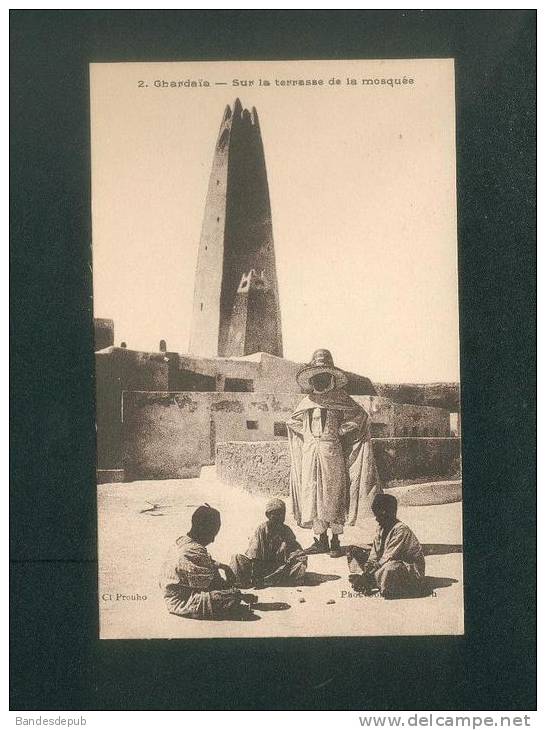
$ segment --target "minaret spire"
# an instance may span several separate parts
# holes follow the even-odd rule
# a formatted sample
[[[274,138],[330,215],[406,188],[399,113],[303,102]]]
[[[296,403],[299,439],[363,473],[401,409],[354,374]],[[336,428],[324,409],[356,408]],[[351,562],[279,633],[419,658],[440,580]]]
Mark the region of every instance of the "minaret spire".
[[[232,107],[227,106],[223,115],[215,148],[205,208],[196,273],[190,351],[203,356],[240,356],[262,351],[282,357],[281,321],[268,185],[264,152],[257,112],[254,106],[249,112],[237,97]]]

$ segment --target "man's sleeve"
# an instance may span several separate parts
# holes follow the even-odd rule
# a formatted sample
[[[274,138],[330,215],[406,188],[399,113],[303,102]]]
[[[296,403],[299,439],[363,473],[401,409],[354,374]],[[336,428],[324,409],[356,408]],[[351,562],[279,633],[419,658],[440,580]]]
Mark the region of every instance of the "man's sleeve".
[[[363,570],[368,573],[375,572],[380,566],[378,558],[378,544],[379,538],[377,534],[373,541],[371,549],[367,560]]]
[[[178,568],[178,572],[183,582],[194,591],[207,591],[215,579],[217,574],[217,570],[210,558],[195,556],[191,561],[184,559],[180,561]]]
[[[343,436],[352,431],[362,431],[367,419],[367,415],[364,409],[360,405],[355,402],[354,407],[344,410],[343,415],[343,420],[338,429],[339,436]]]
[[[263,544],[263,537],[261,528],[259,526],[255,531],[249,542],[249,544],[246,553],[247,557],[251,559],[263,559],[263,551],[264,553]]]
[[[292,431],[296,433],[301,435],[303,432],[303,418],[306,412],[301,412],[291,416],[286,422],[288,428]]]
[[[289,550],[293,551],[298,550],[303,550],[297,539],[293,531],[286,525],[286,532],[285,539]]]

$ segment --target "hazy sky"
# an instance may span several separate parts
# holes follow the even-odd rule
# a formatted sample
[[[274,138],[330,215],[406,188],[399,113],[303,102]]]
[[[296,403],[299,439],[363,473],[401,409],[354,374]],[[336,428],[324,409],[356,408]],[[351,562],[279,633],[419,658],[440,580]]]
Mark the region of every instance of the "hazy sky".
[[[94,316],[114,318],[116,345],[125,340],[130,348],[158,350],[159,339],[166,339],[169,349],[187,353],[198,246],[213,152],[225,105],[239,96],[244,106],[258,109],[268,172],[277,264],[285,357],[304,362],[319,347],[330,348],[337,364],[381,382],[459,380],[458,341],[454,70],[450,60],[92,64],[91,77]],[[154,80],[209,80],[211,87],[154,87]],[[323,86],[277,86],[274,80],[315,79],[324,79]],[[361,84],[362,79],[393,79],[393,84]],[[233,79],[254,79],[253,87],[233,86]],[[414,79],[414,84],[394,84],[405,77]],[[258,86],[259,79],[268,79],[272,86]],[[357,79],[356,87],[346,83],[347,77]],[[339,77],[341,85],[327,83]]]

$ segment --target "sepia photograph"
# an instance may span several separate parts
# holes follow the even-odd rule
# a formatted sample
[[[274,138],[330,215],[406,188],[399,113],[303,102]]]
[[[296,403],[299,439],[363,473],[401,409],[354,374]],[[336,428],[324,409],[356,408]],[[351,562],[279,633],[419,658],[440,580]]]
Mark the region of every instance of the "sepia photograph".
[[[464,634],[457,259],[454,60],[450,59],[363,61],[91,63],[91,119],[93,298],[95,332],[98,536],[100,638],[105,639],[407,635]]]
[[[301,726],[303,711],[315,727],[533,727],[537,720],[536,525],[537,521],[536,260],[536,10],[402,9],[9,9],[10,163],[9,705],[14,725],[113,726],[150,724],[168,711],[203,726],[258,721],[264,728]]]

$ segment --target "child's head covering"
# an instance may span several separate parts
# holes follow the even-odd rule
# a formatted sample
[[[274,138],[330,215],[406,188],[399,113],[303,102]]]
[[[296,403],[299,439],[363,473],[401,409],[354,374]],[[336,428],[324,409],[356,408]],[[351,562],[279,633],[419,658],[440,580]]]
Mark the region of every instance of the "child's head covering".
[[[283,500],[276,498],[269,500],[266,506],[265,512],[266,516],[274,512],[281,511],[286,512],[286,506]]]
[[[217,527],[220,523],[220,512],[206,503],[198,507],[194,512],[191,519],[192,526],[192,530],[198,530],[207,529],[213,527]]]
[[[372,503],[371,508],[374,513],[377,510],[385,510],[389,514],[396,517],[397,509],[397,499],[393,495],[382,493],[375,495]]]

